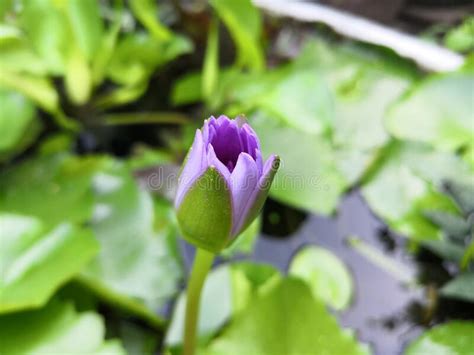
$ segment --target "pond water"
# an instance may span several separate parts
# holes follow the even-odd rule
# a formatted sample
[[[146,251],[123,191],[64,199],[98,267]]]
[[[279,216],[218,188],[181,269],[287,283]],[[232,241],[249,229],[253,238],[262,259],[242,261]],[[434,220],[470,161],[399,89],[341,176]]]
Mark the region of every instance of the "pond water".
[[[400,354],[405,343],[417,336],[422,329],[413,318],[412,311],[415,305],[423,302],[424,297],[422,289],[406,286],[388,272],[376,266],[347,243],[347,237],[355,236],[401,263],[415,274],[417,270],[417,263],[402,252],[405,242],[400,236],[387,235],[384,225],[370,211],[358,192],[352,192],[342,202],[335,218],[328,218],[312,215],[308,216],[297,231],[288,238],[282,239],[264,235],[258,240],[253,258],[255,261],[271,263],[285,272],[295,252],[305,245],[316,245],[329,249],[345,262],[352,272],[355,288],[354,298],[349,308],[337,314],[341,325],[355,330],[362,341],[370,343],[376,354]]]

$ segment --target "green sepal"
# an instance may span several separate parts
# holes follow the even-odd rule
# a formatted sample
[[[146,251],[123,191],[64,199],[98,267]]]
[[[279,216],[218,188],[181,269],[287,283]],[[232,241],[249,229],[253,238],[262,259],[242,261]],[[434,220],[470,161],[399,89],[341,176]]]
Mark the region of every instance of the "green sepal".
[[[186,193],[183,200],[177,210],[177,217],[183,237],[190,243],[198,247],[214,253],[220,252],[229,243],[232,224],[232,206],[230,189],[225,180],[218,171],[213,167],[209,167],[201,177],[196,180],[192,186]]]

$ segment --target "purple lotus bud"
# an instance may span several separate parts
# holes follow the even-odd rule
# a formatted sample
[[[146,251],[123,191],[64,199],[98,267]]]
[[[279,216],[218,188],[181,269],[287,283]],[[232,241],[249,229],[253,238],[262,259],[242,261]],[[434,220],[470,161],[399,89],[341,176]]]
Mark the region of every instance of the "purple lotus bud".
[[[279,166],[279,157],[272,154],[264,164],[262,159],[259,140],[255,132],[242,116],[232,120],[225,116],[220,116],[217,120],[213,117],[206,120],[202,129],[196,131],[195,139],[184,164],[179,181],[175,202],[178,220],[184,238],[197,247],[216,253],[230,244],[240,233],[244,231],[257,216],[265,201],[274,176]]]

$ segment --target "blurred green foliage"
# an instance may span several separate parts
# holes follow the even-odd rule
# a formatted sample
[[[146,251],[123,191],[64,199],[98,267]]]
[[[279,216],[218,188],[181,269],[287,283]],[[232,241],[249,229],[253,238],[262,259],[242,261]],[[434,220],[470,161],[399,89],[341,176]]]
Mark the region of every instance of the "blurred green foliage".
[[[270,195],[283,204],[326,216],[334,213],[346,191],[358,188],[374,213],[392,229],[454,264],[453,279],[439,289],[441,296],[473,302],[473,263],[474,135],[473,112],[474,73],[472,59],[454,73],[426,74],[388,50],[359,43],[308,36],[295,59],[280,58],[265,45],[273,39],[265,27],[265,19],[249,0],[214,0],[209,2],[204,18],[179,27],[165,23],[166,5],[153,0],[107,1],[76,0],[0,0],[0,267],[0,353],[78,352],[95,354],[154,353],[163,341],[165,351],[179,355],[185,296],[180,290],[185,275],[173,208],[161,192],[152,193],[141,187],[135,174],[154,167],[178,164],[204,115],[221,112],[234,116],[245,112],[260,137],[264,154],[279,153],[283,162]],[[338,312],[349,306],[354,290],[352,277],[339,258],[323,248],[305,249],[295,255],[287,277],[270,266],[233,260],[241,254],[251,254],[262,223],[258,219],[222,257],[230,262],[213,270],[205,287],[199,336],[201,354],[277,354],[325,353],[364,354],[371,350],[358,341],[351,330],[340,328],[327,306]],[[160,136],[158,146],[137,145],[124,160],[107,153],[79,155],[74,143],[91,122],[98,125],[127,127],[130,123],[181,124],[180,131]],[[174,81],[167,106],[174,112],[146,112],[135,106],[142,96],[150,92],[149,82],[180,56],[191,53],[198,64],[186,67]],[[408,346],[407,354],[418,353],[438,344],[455,354],[469,354],[472,322],[452,323],[436,327]],[[450,48],[468,52],[472,47],[472,19],[468,18],[461,26],[450,31],[444,40]],[[229,60],[224,36],[231,37],[234,56]],[[171,309],[170,324],[162,314],[167,305]],[[195,51],[205,40],[204,54]],[[188,115],[200,115],[195,123]]]

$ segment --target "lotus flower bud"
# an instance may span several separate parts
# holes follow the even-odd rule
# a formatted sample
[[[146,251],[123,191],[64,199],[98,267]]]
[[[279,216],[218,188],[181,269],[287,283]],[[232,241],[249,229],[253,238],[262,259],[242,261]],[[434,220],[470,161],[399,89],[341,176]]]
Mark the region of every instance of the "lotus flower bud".
[[[202,129],[196,131],[195,139],[186,159],[180,177],[175,202],[178,220],[184,239],[198,247],[216,253],[229,245],[240,233],[244,231],[257,216],[265,201],[275,174],[279,166],[279,158],[275,155],[270,156],[267,161],[263,163],[258,136],[243,117],[232,120],[225,116],[220,116],[217,120],[213,117],[206,120]]]

